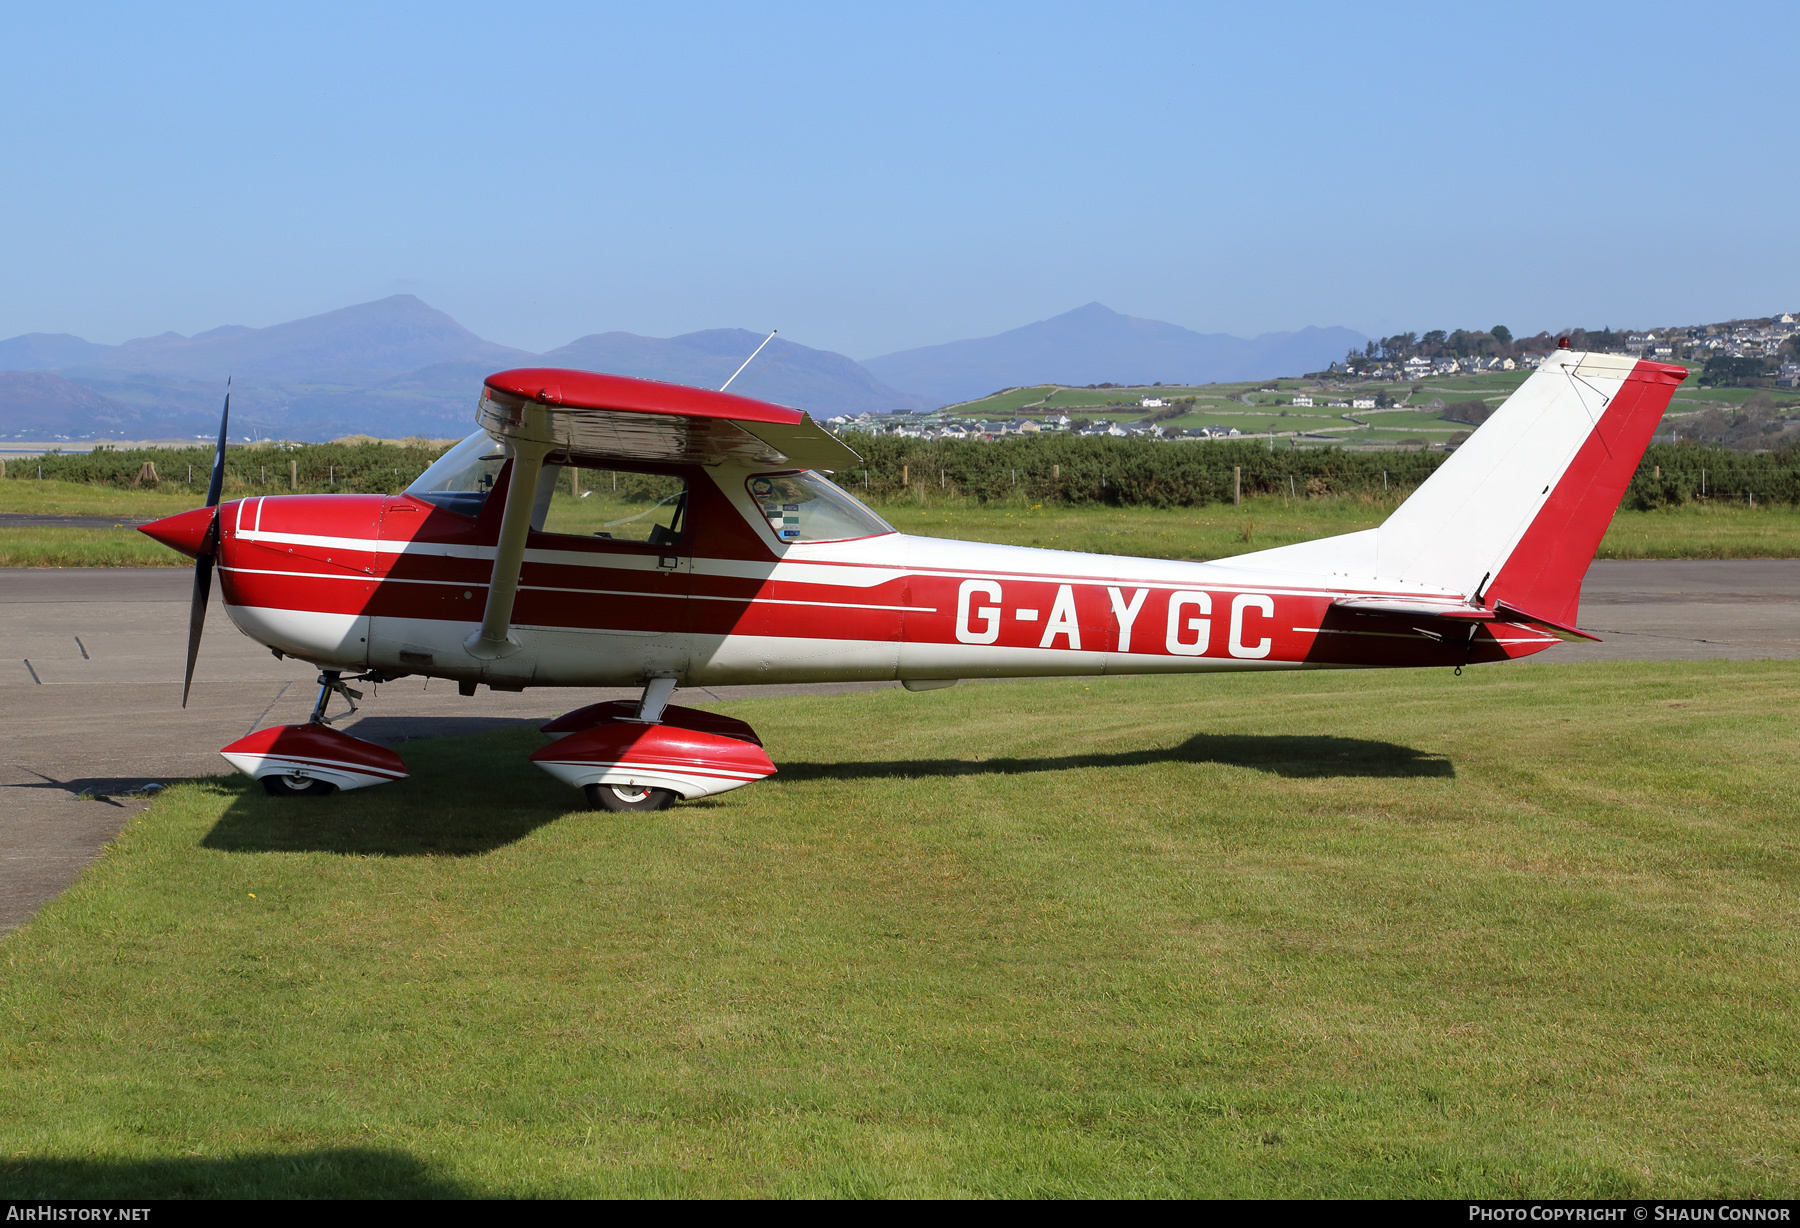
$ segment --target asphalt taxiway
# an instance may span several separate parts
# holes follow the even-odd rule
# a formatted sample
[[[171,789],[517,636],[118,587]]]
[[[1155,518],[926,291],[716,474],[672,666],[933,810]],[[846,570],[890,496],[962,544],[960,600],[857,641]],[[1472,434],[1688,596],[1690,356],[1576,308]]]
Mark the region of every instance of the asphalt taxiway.
[[[13,929],[78,876],[143,801],[124,796],[142,785],[228,772],[216,749],[262,726],[305,721],[316,696],[315,670],[301,662],[279,659],[235,630],[214,599],[188,708],[180,707],[191,574],[187,569],[22,569],[0,571],[0,626],[7,654],[0,664],[0,930]],[[1584,582],[1581,623],[1604,642],[1560,645],[1524,663],[1620,660],[1739,660],[1800,657],[1800,560],[1596,562]],[[636,691],[544,689],[461,697],[452,683],[407,678],[383,687],[343,729],[381,743],[531,723],[597,700],[634,696]],[[828,693],[893,686],[892,682],[682,690],[677,699],[692,704],[793,693]]]

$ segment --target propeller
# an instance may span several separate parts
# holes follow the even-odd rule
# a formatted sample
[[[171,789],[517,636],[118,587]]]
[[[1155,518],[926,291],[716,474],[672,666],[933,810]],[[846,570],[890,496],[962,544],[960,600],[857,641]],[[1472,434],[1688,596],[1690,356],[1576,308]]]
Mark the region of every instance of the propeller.
[[[221,528],[219,514],[215,511],[196,559],[191,603],[186,668],[182,701],[182,708],[186,707],[196,664],[210,591],[212,576]],[[209,508],[217,508],[222,491],[229,415],[230,378],[225,398],[216,450],[205,505]]]

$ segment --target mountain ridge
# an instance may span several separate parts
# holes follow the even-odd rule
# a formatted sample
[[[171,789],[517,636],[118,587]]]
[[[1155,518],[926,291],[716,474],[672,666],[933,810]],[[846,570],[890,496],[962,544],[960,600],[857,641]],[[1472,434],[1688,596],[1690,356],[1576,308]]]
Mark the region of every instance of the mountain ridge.
[[[1197,384],[1290,375],[1321,369],[1369,339],[1345,327],[1315,327],[1246,339],[1224,334],[1203,334],[1167,322],[1123,315],[1095,301],[1061,314],[994,335],[913,348],[864,360],[861,365],[881,380],[951,402],[969,401],[1003,387],[1040,383],[1083,385],[1105,382]]]
[[[618,331],[588,334],[542,354],[487,341],[415,296],[400,294],[262,328],[228,324],[188,336],[168,331],[108,346],[67,334],[31,333],[0,341],[0,373],[52,374],[56,380],[8,380],[0,390],[0,437],[123,435],[143,438],[209,434],[215,427],[226,376],[232,379],[234,428],[247,433],[303,440],[357,433],[443,437],[468,433],[482,379],[507,367],[557,365],[717,389],[757,347],[765,335],[735,328],[707,329],[662,339]],[[889,354],[860,364],[842,354],[812,348],[780,335],[733,381],[732,391],[825,416],[930,408],[1023,383],[1186,382],[1262,377],[1325,366],[1364,337],[1347,329],[1311,329],[1250,339],[1200,334],[1166,322],[1124,316],[1097,302],[1005,333]]]
[[[505,367],[563,365],[709,387],[720,386],[764,338],[743,329],[715,329],[664,339],[621,333],[590,334],[543,355],[487,341],[413,295],[397,295],[263,328],[227,324],[188,337],[170,331],[107,346],[65,334],[28,334],[0,341],[0,371],[47,372],[92,394],[90,421],[81,421],[81,398],[58,385],[25,381],[0,404],[0,436],[35,437],[47,434],[199,435],[215,429],[224,380],[232,378],[234,425],[250,432],[289,438],[328,438],[349,433],[460,435],[472,429],[473,409],[483,378]],[[832,413],[928,408],[926,399],[888,387],[846,356],[779,339],[735,382],[732,390],[826,416]],[[40,389],[44,403],[34,412],[29,400],[32,387]]]

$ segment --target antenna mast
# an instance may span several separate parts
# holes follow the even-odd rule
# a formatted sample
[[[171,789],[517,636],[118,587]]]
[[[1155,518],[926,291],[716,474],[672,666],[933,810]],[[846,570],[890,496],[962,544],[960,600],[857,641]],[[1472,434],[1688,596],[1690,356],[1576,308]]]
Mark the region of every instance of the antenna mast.
[[[740,366],[725,382],[718,391],[724,392],[729,386],[773,338],[779,330],[771,330],[770,334],[764,340]]]

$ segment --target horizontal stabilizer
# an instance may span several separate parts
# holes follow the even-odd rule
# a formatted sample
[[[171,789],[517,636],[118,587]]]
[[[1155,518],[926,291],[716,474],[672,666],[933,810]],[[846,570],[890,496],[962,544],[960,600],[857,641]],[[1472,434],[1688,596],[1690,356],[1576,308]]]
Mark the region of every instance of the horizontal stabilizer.
[[[1446,619],[1461,623],[1496,622],[1526,625],[1567,642],[1582,640],[1598,641],[1600,636],[1520,610],[1506,602],[1499,602],[1492,608],[1467,604],[1456,604],[1386,597],[1345,597],[1333,600],[1330,608],[1351,613],[1400,616],[1415,619]]]

